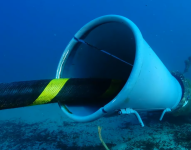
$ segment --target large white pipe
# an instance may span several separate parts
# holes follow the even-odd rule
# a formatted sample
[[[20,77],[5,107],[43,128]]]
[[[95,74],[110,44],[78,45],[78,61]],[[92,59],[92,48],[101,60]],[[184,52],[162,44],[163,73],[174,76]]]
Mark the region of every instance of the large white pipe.
[[[88,23],[77,32],[66,48],[60,60],[57,70],[56,78],[103,78],[124,79],[128,80],[125,85],[115,98],[111,100],[104,106],[87,106],[83,105],[78,106],[70,105],[61,106],[61,108],[66,115],[72,119],[81,122],[92,121],[106,115],[106,116],[122,109],[129,108],[137,111],[142,110],[148,111],[155,110],[175,109],[181,100],[182,94],[182,89],[180,84],[173,75],[172,75],[143,38],[139,29],[132,21],[124,17],[116,15],[106,15],[98,18]],[[112,56],[102,52],[103,51],[113,55]],[[121,60],[114,58],[114,56],[121,59]]]

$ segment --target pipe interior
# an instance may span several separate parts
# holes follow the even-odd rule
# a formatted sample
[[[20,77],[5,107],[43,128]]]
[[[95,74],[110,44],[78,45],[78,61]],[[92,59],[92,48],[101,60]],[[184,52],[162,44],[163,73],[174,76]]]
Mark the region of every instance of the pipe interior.
[[[106,22],[86,31],[80,39],[84,41],[90,45],[79,42],[75,45],[66,61],[66,62],[62,69],[61,74],[61,78],[102,78],[119,79],[128,80],[132,69],[132,66],[125,63],[99,50],[103,50],[133,65],[134,64],[136,49],[135,38],[133,33],[129,26],[122,23],[116,22]],[[82,104],[77,106],[66,105],[69,111],[79,116],[86,116],[91,114],[98,110],[101,107],[99,103],[95,106],[86,106]],[[108,104],[109,102],[112,100],[108,100]]]

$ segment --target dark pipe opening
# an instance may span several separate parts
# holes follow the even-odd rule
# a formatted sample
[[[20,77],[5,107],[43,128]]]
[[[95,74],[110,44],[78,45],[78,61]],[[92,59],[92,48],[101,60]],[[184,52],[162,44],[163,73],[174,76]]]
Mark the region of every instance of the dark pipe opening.
[[[122,23],[116,22],[106,22],[108,23],[101,24],[92,28],[84,33],[79,39],[87,43],[79,42],[75,45],[70,53],[68,58],[61,73],[61,78],[95,78],[118,79],[127,81],[130,75],[132,68],[132,66],[125,63],[99,50],[103,50],[129,63],[133,65],[134,64],[136,48],[135,39],[134,35],[131,29],[126,25]],[[93,111],[88,111],[90,114],[96,111],[101,107],[99,103],[95,106],[84,106],[82,103],[81,106],[86,107],[91,107]],[[108,103],[113,99],[108,99],[107,103]]]

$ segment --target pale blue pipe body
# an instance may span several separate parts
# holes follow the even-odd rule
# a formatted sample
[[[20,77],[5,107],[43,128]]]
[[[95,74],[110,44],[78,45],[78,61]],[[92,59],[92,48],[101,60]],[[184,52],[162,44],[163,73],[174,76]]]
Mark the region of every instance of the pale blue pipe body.
[[[72,114],[62,107],[61,108],[66,115],[72,119],[79,122],[86,122],[95,120],[101,117],[106,116],[124,108],[130,108],[138,111],[143,110],[147,111],[154,110],[175,109],[181,99],[182,93],[182,89],[178,81],[171,74],[162,62],[143,38],[141,33],[137,26],[130,20],[124,17],[116,15],[106,15],[108,16],[103,16],[91,21],[84,26],[75,34],[74,38],[80,39],[109,53],[133,65],[132,66],[113,58],[110,56],[92,48],[85,44],[77,45],[80,43],[73,38],[66,48],[60,60],[57,70],[56,79],[61,77],[68,78],[76,77],[81,78],[86,78],[90,77],[95,78],[112,78],[127,79],[125,86],[123,88],[113,100],[109,101],[106,105],[101,107],[95,106],[84,106],[83,104],[79,106],[66,106],[72,113]]]

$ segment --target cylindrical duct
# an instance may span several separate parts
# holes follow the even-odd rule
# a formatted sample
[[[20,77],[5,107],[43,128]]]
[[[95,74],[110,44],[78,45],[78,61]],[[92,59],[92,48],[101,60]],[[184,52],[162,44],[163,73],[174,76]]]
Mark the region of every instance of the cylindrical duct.
[[[126,83],[122,89],[114,99],[109,100],[106,105],[83,105],[83,102],[79,105],[70,105],[60,104],[61,108],[68,117],[80,122],[85,122],[94,120],[106,115],[108,115],[120,109],[129,108],[136,110],[160,110],[168,108],[173,109],[177,106],[181,99],[182,93],[182,89],[179,83],[173,75],[172,75],[143,38],[139,29],[132,21],[124,17],[116,15],[106,15],[98,18],[88,23],[79,30],[74,36],[66,48],[60,60],[57,70],[56,78],[100,78],[121,79],[126,80]]]

